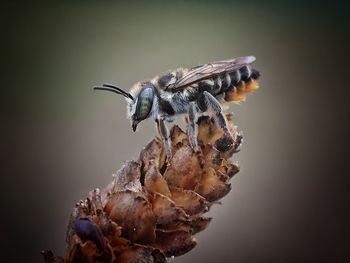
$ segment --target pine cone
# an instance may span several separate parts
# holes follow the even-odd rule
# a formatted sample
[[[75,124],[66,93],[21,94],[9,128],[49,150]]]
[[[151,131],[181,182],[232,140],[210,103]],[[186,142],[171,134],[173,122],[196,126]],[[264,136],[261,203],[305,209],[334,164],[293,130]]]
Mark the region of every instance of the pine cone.
[[[199,117],[198,140],[201,147],[201,153],[195,153],[189,145],[187,135],[178,126],[174,126],[171,131],[172,150],[173,158],[167,163],[162,141],[158,138],[153,139],[141,152],[138,161],[127,161],[114,177],[111,183],[101,190],[97,189],[89,193],[89,197],[77,204],[70,217],[67,234],[67,258],[55,258],[51,251],[43,252],[45,262],[113,262],[130,263],[134,262],[149,263],[156,263],[167,262],[166,257],[178,256],[186,253],[195,247],[196,243],[193,235],[205,229],[208,225],[211,219],[202,215],[218,200],[227,194],[231,189],[229,181],[231,177],[239,171],[239,167],[228,160],[237,150],[241,142],[242,138],[232,123],[232,115],[228,113],[227,117],[234,140],[225,134],[222,129],[217,127],[213,120],[206,116]]]

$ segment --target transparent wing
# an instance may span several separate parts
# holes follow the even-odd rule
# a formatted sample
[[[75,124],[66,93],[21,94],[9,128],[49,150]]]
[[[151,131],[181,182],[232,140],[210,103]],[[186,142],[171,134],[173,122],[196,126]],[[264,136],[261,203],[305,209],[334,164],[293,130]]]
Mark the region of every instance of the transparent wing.
[[[238,69],[255,61],[255,56],[247,56],[243,57],[236,58],[229,60],[219,61],[198,66],[191,68],[186,74],[176,81],[175,85],[170,89],[175,92],[183,90],[186,87],[190,85],[209,78],[225,73],[229,73],[234,71]]]

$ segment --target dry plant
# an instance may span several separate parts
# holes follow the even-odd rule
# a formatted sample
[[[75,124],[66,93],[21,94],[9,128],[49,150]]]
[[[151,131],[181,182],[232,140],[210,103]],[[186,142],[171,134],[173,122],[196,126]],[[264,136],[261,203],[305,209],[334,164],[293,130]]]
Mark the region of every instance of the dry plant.
[[[211,206],[228,193],[231,188],[229,181],[239,170],[238,166],[229,160],[239,147],[242,139],[232,121],[232,113],[226,116],[234,139],[226,137],[222,129],[217,127],[213,119],[206,116],[200,117],[198,121],[198,139],[201,149],[201,153],[195,153],[189,145],[187,134],[181,130],[178,126],[174,126],[171,131],[171,137],[173,158],[167,163],[162,141],[158,138],[153,139],[141,152],[138,160],[129,161],[124,164],[106,187],[100,190],[96,189],[90,192],[87,198],[77,203],[69,219],[66,242],[67,252],[67,257],[55,257],[51,251],[44,251],[43,255],[46,262],[83,262],[156,263],[167,262],[167,257],[183,255],[195,247],[196,243],[193,235],[207,228],[211,218],[203,216]]]

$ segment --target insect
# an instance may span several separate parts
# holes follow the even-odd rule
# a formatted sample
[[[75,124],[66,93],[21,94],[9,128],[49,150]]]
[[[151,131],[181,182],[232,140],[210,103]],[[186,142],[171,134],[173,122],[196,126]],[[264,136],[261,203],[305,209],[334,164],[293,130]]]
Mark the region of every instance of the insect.
[[[171,70],[157,76],[150,80],[141,81],[135,84],[131,90],[127,92],[118,87],[110,84],[94,87],[97,90],[104,90],[114,92],[125,97],[127,101],[127,116],[131,119],[133,131],[136,131],[137,125],[145,119],[152,118],[156,121],[158,130],[163,140],[166,153],[168,159],[172,158],[171,147],[171,143],[168,129],[165,123],[173,121],[175,117],[181,114],[187,114],[189,123],[188,128],[188,134],[189,142],[194,151],[201,151],[197,139],[197,121],[199,116],[207,111],[211,111],[218,126],[222,128],[226,136],[234,143],[232,136],[229,131],[227,121],[223,111],[222,104],[229,102],[240,102],[245,100],[245,94],[259,88],[256,81],[260,75],[259,71],[251,68],[250,64],[255,61],[255,57],[251,56],[246,56],[223,61],[219,61],[198,66],[189,69],[183,68],[179,68],[175,70]]]

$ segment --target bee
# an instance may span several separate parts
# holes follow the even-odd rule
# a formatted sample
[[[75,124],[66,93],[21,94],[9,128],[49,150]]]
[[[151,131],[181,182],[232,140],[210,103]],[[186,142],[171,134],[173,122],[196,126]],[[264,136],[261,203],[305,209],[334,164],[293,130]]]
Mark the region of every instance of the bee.
[[[261,74],[249,65],[256,60],[254,56],[246,56],[227,60],[219,61],[198,66],[189,69],[185,68],[179,68],[175,70],[170,70],[159,75],[151,79],[138,82],[127,92],[116,86],[109,84],[94,87],[95,90],[102,90],[114,92],[125,97],[127,102],[127,117],[131,119],[133,131],[136,131],[137,125],[142,121],[146,119],[153,118],[156,122],[159,133],[163,141],[168,161],[172,157],[171,146],[168,129],[165,122],[172,122],[176,116],[183,114],[187,114],[188,118],[188,135],[189,143],[194,151],[201,151],[197,139],[197,121],[199,116],[209,111],[211,112],[218,126],[222,128],[225,134],[233,144],[234,140],[232,135],[229,130],[227,122],[222,105],[229,102],[234,102],[238,103],[245,100],[245,94],[258,88],[257,80]]]

